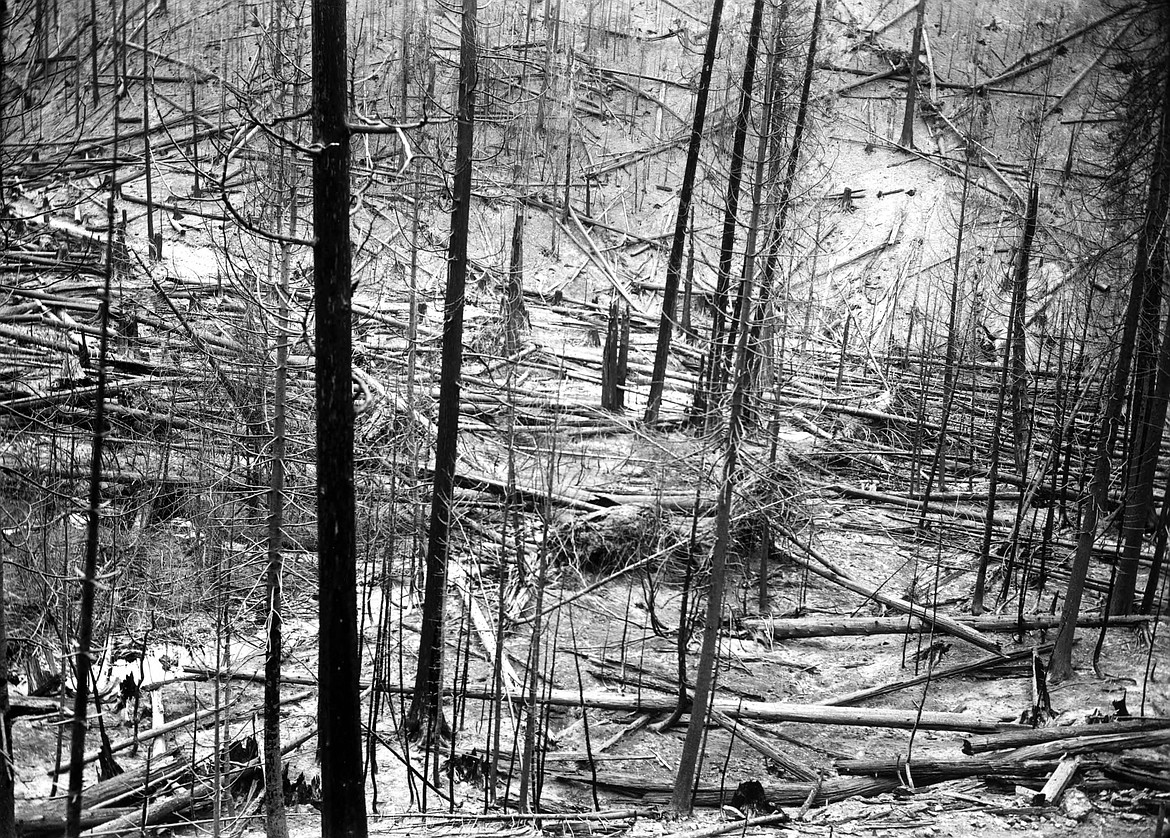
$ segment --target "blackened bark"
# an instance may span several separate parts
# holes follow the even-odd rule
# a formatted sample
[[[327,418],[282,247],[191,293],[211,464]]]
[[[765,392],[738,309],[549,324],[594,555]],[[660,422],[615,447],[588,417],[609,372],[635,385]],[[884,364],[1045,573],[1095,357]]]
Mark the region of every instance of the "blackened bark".
[[[915,23],[913,32],[911,53],[908,74],[906,103],[903,122],[899,144],[908,148],[913,147],[913,124],[915,116],[918,71],[922,44],[922,30],[925,12],[926,0],[918,0]]]
[[[1126,504],[1123,522],[1123,549],[1110,601],[1110,614],[1127,614],[1133,605],[1142,540],[1152,509],[1153,489],[1170,393],[1170,320],[1162,335],[1155,376],[1150,357],[1141,355],[1143,349],[1150,349],[1157,342],[1157,320],[1161,308],[1166,269],[1166,226],[1170,205],[1170,57],[1163,72],[1163,97],[1158,141],[1154,153],[1145,218],[1139,236],[1136,269],[1144,274],[1143,314],[1139,317],[1139,353],[1134,396],[1144,395],[1141,407],[1134,411],[1137,418],[1134,441],[1130,448]],[[1151,394],[1148,390],[1151,378],[1157,378]],[[1170,25],[1170,20],[1164,19],[1164,25]]]
[[[710,25],[700,75],[687,158],[681,187],[673,241],[668,261],[663,301],[649,395],[644,421],[649,424],[656,422],[661,404],[676,308],[688,219],[693,192],[719,31],[723,0],[713,0]]]
[[[100,515],[102,460],[104,446],[110,290],[114,272],[114,200],[112,194],[107,200],[107,234],[103,289],[99,307],[100,334],[89,483],[86,548],[81,587],[74,669],[75,677],[74,711],[71,729],[69,782],[66,803],[66,837],[73,838],[81,834],[82,793],[87,717],[91,681],[93,612],[95,596]],[[117,172],[120,153],[117,128],[115,126],[111,172]],[[114,123],[117,127],[120,111],[115,98]],[[115,188],[115,177],[111,173],[111,189]]]
[[[755,78],[759,39],[762,27],[763,0],[754,0],[743,72],[739,105],[734,131],[718,265],[711,333],[711,346],[708,379],[710,392],[705,400],[708,404],[714,403],[716,387],[723,377],[722,370],[731,347],[724,344],[724,332],[730,283],[731,263],[733,257],[747,133],[753,102],[752,94]]]
[[[1011,312],[1010,352],[1012,373],[1010,390],[1013,428],[1015,462],[1018,473],[1026,478],[1029,443],[1029,420],[1027,398],[1026,346],[1024,327],[1032,249],[1037,223],[1038,201],[1038,187],[1034,182],[1030,189],[1028,202],[1025,214],[1024,227],[1015,271]]]
[[[695,678],[694,695],[690,710],[691,714],[672,795],[671,807],[677,815],[690,815],[692,808],[696,769],[704,730],[707,723],[715,673],[715,660],[721,624],[722,607],[735,487],[738,477],[737,463],[743,423],[742,419],[746,396],[750,385],[750,373],[747,362],[749,329],[744,321],[751,310],[752,277],[745,277],[742,288],[745,303],[740,308],[734,366],[734,382],[725,435],[720,492],[716,512],[716,534],[712,557],[704,633]]]
[[[0,540],[0,661],[4,661],[0,673],[0,838],[7,838],[15,835],[14,795],[14,773],[12,764],[11,727],[8,717],[9,706],[7,656],[6,592],[3,565],[5,559],[4,542]],[[0,137],[6,137],[4,116],[8,106],[4,81],[6,70],[4,47],[7,35],[8,11],[7,0],[0,0]],[[4,156],[0,154],[0,207],[6,206],[6,184],[4,166]],[[6,224],[3,245],[7,252],[9,244]]]
[[[1156,263],[1158,242],[1164,235],[1167,207],[1167,172],[1170,167],[1170,51],[1167,50],[1158,144],[1155,150],[1154,168],[1149,187],[1144,223],[1138,237],[1135,265],[1116,364],[1094,456],[1092,477],[1086,495],[1082,500],[1082,512],[1076,551],[1070,572],[1060,627],[1050,661],[1049,671],[1051,679],[1062,680],[1072,676],[1072,650],[1077,619],[1090,562],[1100,511],[1106,503],[1111,475],[1110,465],[1130,376],[1142,305],[1147,283],[1159,281]]]
[[[313,161],[314,211],[314,277],[316,340],[316,407],[319,615],[318,714],[322,788],[322,833],[325,838],[364,838],[367,832],[361,752],[359,685],[360,665],[357,632],[354,473],[354,416],[352,376],[349,131],[346,125],[346,8],[344,0],[314,0],[312,11],[313,126],[317,149]]]
[[[452,492],[456,468],[464,305],[467,270],[467,252],[474,128],[474,96],[476,81],[476,0],[463,0],[454,192],[445,298],[437,436],[422,621],[415,687],[407,722],[409,731],[429,741],[448,732],[441,711],[440,679],[442,663],[444,611]]]
[[[766,320],[770,306],[779,247],[783,237],[807,124],[812,81],[815,70],[822,10],[821,0],[815,3],[799,101],[791,145],[777,199],[777,210],[765,248],[765,259],[759,283],[759,292],[755,315],[752,321],[747,374],[749,382],[755,378],[755,370],[760,361],[757,347],[763,324]],[[745,305],[747,298],[745,294],[737,305]],[[751,393],[745,393],[745,403]]]

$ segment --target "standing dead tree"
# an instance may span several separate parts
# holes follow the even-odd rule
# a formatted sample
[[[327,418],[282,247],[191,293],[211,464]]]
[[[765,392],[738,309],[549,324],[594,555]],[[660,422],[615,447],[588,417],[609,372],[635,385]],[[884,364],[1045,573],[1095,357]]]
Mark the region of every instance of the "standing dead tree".
[[[347,124],[347,28],[345,0],[314,0],[312,7],[312,105],[315,151],[313,156],[314,274],[316,337],[316,404],[319,622],[319,746],[322,774],[322,834],[328,838],[363,838],[367,834],[364,779],[362,774],[359,688],[360,664],[357,633],[355,497],[354,490],[354,407],[352,389],[352,259],[350,243],[350,130]]]
[[[1152,174],[1149,184],[1143,223],[1137,239],[1136,257],[1117,359],[1094,453],[1090,483],[1082,504],[1080,528],[1063,607],[1061,625],[1050,660],[1050,676],[1057,681],[1072,676],[1072,647],[1100,513],[1107,503],[1113,452],[1121,422],[1133,360],[1143,298],[1148,283],[1161,282],[1164,265],[1164,233],[1170,196],[1170,49],[1166,53],[1160,120]]]
[[[913,126],[915,117],[918,76],[922,43],[926,0],[918,0],[913,32],[911,53],[909,59],[906,101],[899,144],[908,148],[913,147],[914,141]]]
[[[415,687],[407,722],[408,731],[429,741],[448,732],[441,710],[441,677],[445,597],[451,509],[456,464],[463,339],[464,298],[468,268],[467,250],[472,179],[472,159],[474,132],[474,98],[476,82],[476,0],[463,0],[457,114],[457,138],[454,191],[444,309],[437,436],[422,621]]]
[[[709,391],[703,401],[709,403],[719,382],[723,380],[724,330],[734,248],[748,125],[751,115],[758,48],[762,26],[763,0],[754,0],[741,86],[739,107],[735,124],[720,246],[706,383]]]
[[[659,323],[655,355],[648,400],[644,420],[649,425],[657,421],[661,403],[671,340],[675,323],[676,305],[681,274],[688,221],[696,176],[719,32],[723,0],[714,0],[700,75],[686,163],[679,195],[679,202],[673,239],[668,261],[661,317]]]

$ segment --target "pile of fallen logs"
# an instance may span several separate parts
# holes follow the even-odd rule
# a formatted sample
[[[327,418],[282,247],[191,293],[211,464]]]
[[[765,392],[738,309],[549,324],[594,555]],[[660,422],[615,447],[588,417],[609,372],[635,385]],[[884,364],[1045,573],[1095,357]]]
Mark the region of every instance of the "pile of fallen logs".
[[[255,804],[259,799],[262,782],[257,744],[250,731],[250,724],[262,708],[258,702],[228,705],[197,711],[116,742],[103,741],[101,751],[85,755],[84,763],[102,760],[104,766],[112,766],[117,772],[83,789],[82,827],[96,834],[121,834],[163,824],[212,802],[217,790],[246,797]],[[59,796],[16,801],[16,821],[20,836],[55,836],[65,832],[65,797]],[[180,744],[169,740],[185,729],[221,725],[227,727],[246,722],[240,735],[225,737],[218,755],[196,748],[193,731],[191,741]],[[13,696],[9,718],[30,715],[46,716],[61,709],[58,700]],[[122,772],[112,755],[141,746],[148,749],[142,764]],[[317,734],[314,726],[293,739],[281,750],[288,755]],[[303,691],[282,698],[282,706],[311,698],[313,691]],[[54,768],[49,774],[62,777],[71,769],[68,763]],[[168,744],[156,748],[156,739]]]
[[[1129,787],[1170,793],[1170,758],[1129,753],[1170,744],[1170,718],[1123,719],[1108,722],[1033,729],[1023,728],[963,738],[960,754],[952,758],[890,756],[837,759],[834,764],[838,776],[813,778],[801,782],[763,783],[765,799],[773,806],[820,805],[858,796],[873,796],[901,788],[914,789],[952,780],[976,778],[1012,790],[1029,807],[1058,805],[1062,794],[1080,780],[1094,790]],[[558,771],[557,778],[579,784],[587,784],[648,803],[667,802],[673,790],[673,777],[649,778],[642,774],[580,770]],[[696,806],[730,806],[738,785],[729,781],[721,787],[700,786],[695,797]]]

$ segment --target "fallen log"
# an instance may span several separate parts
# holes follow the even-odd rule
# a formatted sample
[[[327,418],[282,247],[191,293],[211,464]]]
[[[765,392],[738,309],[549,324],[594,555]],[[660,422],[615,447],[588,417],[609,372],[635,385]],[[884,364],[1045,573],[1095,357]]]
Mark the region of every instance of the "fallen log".
[[[1016,761],[1022,760],[1054,758],[1063,755],[1091,754],[1101,752],[1114,752],[1142,748],[1151,748],[1170,744],[1170,728],[1165,729],[1081,736],[1027,746],[1006,754],[1002,759]]]
[[[788,722],[833,725],[987,733],[1019,728],[1017,724],[960,713],[887,709],[830,707],[821,705],[717,699],[712,706],[732,717],[771,722]],[[550,706],[581,707],[622,712],[655,713],[671,713],[677,705],[677,697],[645,695],[628,695],[596,690],[581,692],[565,689],[548,689],[536,697],[536,703]],[[458,691],[462,698],[493,701],[499,696],[491,689],[470,687]],[[263,673],[224,673],[218,677],[263,682]],[[415,687],[404,685],[389,685],[381,689],[394,694],[412,695]],[[184,667],[185,672],[205,678],[217,677],[214,670],[196,667]],[[313,685],[312,679],[286,677],[282,681],[287,684],[303,683]],[[501,698],[522,705],[527,697]],[[362,682],[362,689],[371,689],[369,682]],[[448,696],[454,692],[446,687],[443,695]]]
[[[1018,761],[1006,761],[992,757],[977,757],[951,760],[925,759],[913,759],[908,762],[902,754],[888,757],[843,759],[835,761],[835,766],[840,774],[848,776],[867,776],[893,778],[907,784],[927,784],[974,777],[1009,774],[1015,777],[1027,777],[1038,778],[1046,776],[1056,764],[1056,760]]]
[[[145,764],[128,770],[121,774],[96,783],[83,790],[82,798],[86,806],[93,808],[106,808],[130,798],[149,793],[152,788],[156,788],[178,779],[186,772],[191,771],[191,762],[187,756],[177,756],[179,749],[175,748],[165,754],[159,755],[152,759],[149,767]]]
[[[933,624],[937,631],[955,636],[983,649],[997,654],[1001,653],[999,644],[989,639],[979,632],[951,618],[937,613],[931,608],[883,593],[877,588],[834,573],[823,568],[812,562],[793,555],[792,559],[814,573],[831,582],[903,613],[912,615]]]
[[[210,718],[214,719],[227,712],[229,720],[251,716],[263,710],[262,702],[254,702],[239,708],[229,705],[197,711],[119,741],[110,746],[108,753],[116,753],[130,748],[136,744],[145,743],[192,723],[205,722]],[[313,691],[303,691],[294,695],[282,698],[280,702],[281,706],[305,700],[313,695]],[[67,774],[71,769],[72,763],[66,763],[48,772],[49,776]],[[93,751],[83,756],[83,764],[87,764],[100,758],[100,751]]]
[[[144,813],[142,809],[137,807],[129,813],[107,821],[92,830],[91,835],[101,835],[121,833],[125,831],[160,825],[180,812],[184,812],[201,803],[209,802],[212,798],[212,789],[200,787],[193,790],[186,788],[180,789],[172,796],[155,801],[148,805]]]
[[[713,707],[709,713],[710,719],[723,728],[735,738],[739,739],[798,779],[814,782],[819,778],[818,773],[805,765],[786,756],[761,736],[751,729],[739,724],[724,712]]]
[[[1085,737],[1153,731],[1170,729],[1170,718],[1137,718],[1127,721],[1106,722],[1095,724],[1013,730],[990,735],[965,737],[962,748],[963,752],[969,756],[993,751],[1010,750],[1040,744]]]
[[[63,834],[66,828],[65,809],[65,801],[63,797],[49,801],[15,801],[15,819],[17,835],[24,836],[55,835]],[[81,829],[91,829],[111,821],[141,813],[141,807],[128,807],[130,808],[83,809],[81,813]]]
[[[1065,756],[1060,762],[1048,779],[1041,791],[1033,800],[1033,805],[1056,805],[1081,765],[1082,760],[1081,756]]]
[[[764,785],[765,798],[775,806],[800,806],[812,796],[814,804],[823,805],[859,796],[868,797],[890,792],[902,783],[893,779],[866,777],[843,777],[830,779],[820,783],[772,783]],[[673,781],[661,781],[638,774],[607,773],[596,778],[598,788],[654,802],[667,802],[673,793]],[[729,781],[721,788],[699,787],[694,794],[693,805],[707,808],[729,805],[738,785]],[[556,773],[557,780],[590,785],[594,779],[588,773]]]
[[[820,617],[770,619],[748,618],[741,621],[739,625],[748,630],[768,634],[775,640],[824,637],[865,636],[914,633],[929,630],[929,625],[918,618],[902,616],[884,617],[835,617]],[[956,622],[982,633],[1002,633],[1053,629],[1059,627],[1060,615],[1030,614],[1021,619],[1014,616],[957,616]],[[1143,625],[1156,619],[1153,615],[1126,615],[1105,617],[1081,617],[1076,626],[1083,628],[1096,628],[1105,625],[1120,627]]]
[[[799,538],[789,529],[774,521],[772,527],[808,556],[812,561],[792,555],[791,559],[805,568],[830,581],[905,614],[915,616],[935,626],[937,630],[952,635],[993,653],[1002,653],[999,645],[975,630],[963,625],[952,618],[937,613],[937,609],[931,608],[882,593],[879,589],[853,580],[838,566],[824,557],[814,548]]]
[[[61,710],[61,702],[59,698],[47,697],[29,696],[10,694],[8,698],[8,708],[5,715],[10,720],[27,716],[40,716],[51,715]]]
[[[1029,648],[1004,655],[994,654],[966,664],[958,665],[891,682],[886,684],[864,689],[829,699],[821,703],[827,706],[843,706],[909,688],[924,683],[972,673],[1008,662],[1029,659],[1035,649]],[[1051,643],[1035,650],[1042,654],[1052,649]]]
[[[1101,762],[1100,767],[1107,777],[1131,786],[1165,792],[1170,792],[1170,767],[1165,759],[1159,760],[1139,760],[1122,757]]]
[[[834,483],[825,485],[824,489],[838,494],[846,498],[864,500],[887,505],[907,508],[920,512],[924,510],[970,521],[981,522],[986,519],[985,513],[974,510],[957,509],[948,504],[929,502],[901,495],[873,491],[845,484]],[[1007,519],[997,519],[997,523],[1005,527],[1009,526]]]

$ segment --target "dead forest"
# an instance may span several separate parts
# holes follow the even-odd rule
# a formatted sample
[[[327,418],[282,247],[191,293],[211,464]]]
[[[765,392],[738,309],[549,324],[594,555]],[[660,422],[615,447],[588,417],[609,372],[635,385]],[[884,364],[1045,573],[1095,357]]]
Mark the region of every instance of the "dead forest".
[[[305,0],[0,0],[0,650],[0,837],[105,835],[325,836],[408,835],[1066,835],[1163,836],[1170,793],[1170,685],[1166,556],[1170,525],[1170,314],[1166,243],[1170,205],[1170,7],[1155,0]]]

